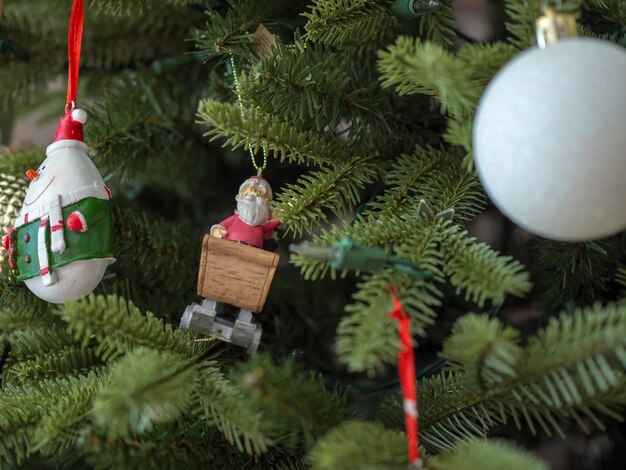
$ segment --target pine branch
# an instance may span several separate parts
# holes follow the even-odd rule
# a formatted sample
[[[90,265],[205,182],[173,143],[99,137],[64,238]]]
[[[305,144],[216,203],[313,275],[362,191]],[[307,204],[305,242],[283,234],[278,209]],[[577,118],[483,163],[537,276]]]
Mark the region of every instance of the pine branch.
[[[16,387],[8,384],[0,393],[2,404],[0,408],[0,456],[6,461],[11,462],[15,460],[18,464],[26,457],[37,450],[37,445],[51,445],[50,442],[37,441],[34,436],[39,426],[46,426],[47,417],[53,415],[57,412],[57,408],[69,403],[84,403],[89,400],[100,386],[102,379],[97,373],[92,372],[86,376],[75,378],[48,380],[41,381],[36,385],[29,387]],[[65,416],[66,421],[77,416]],[[62,423],[52,418],[58,425]]]
[[[335,45],[341,45],[345,43],[354,43],[358,44],[379,43],[397,24],[397,20],[390,12],[391,0],[360,0],[356,1],[334,0],[314,0],[308,11],[301,15],[307,18],[305,39],[316,42],[320,42]]]
[[[86,10],[87,15],[86,22],[90,31],[98,32],[85,38],[82,53],[81,64],[84,68],[84,72],[92,72],[96,73],[100,70],[110,70],[125,66],[135,67],[141,64],[150,64],[156,59],[175,56],[193,51],[193,44],[188,40],[195,30],[202,25],[203,15],[199,8],[191,8],[181,3],[201,3],[201,0],[167,0],[168,5],[156,0],[140,0],[140,2],[153,3],[155,8],[149,7],[139,14],[138,2],[125,0],[97,0],[101,2],[115,2],[128,4],[128,10],[133,12],[129,15],[123,15],[121,11],[108,10],[113,14],[90,14],[90,9]],[[65,34],[58,35],[65,47]],[[63,20],[67,29],[67,15]]]
[[[0,315],[0,330],[5,335],[7,335],[12,345],[11,360],[22,361],[37,359],[40,354],[60,351],[65,348],[73,344],[73,339],[65,330],[65,326],[60,322],[53,324],[48,320],[44,322],[29,322],[25,324],[20,321],[14,321],[19,325],[16,329],[12,331],[5,326],[12,320],[8,320],[12,315],[3,311]]]
[[[518,49],[511,45],[503,43],[483,44],[478,43],[466,46],[460,49],[456,57],[465,63],[466,68],[470,74],[483,88],[503,66],[519,53]]]
[[[83,375],[94,367],[102,364],[101,359],[97,356],[94,348],[78,346],[67,346],[59,351],[49,352],[45,355],[38,355],[36,358],[20,362],[13,364],[6,375],[6,383],[10,383],[23,386],[33,384],[42,379],[49,379],[61,376],[76,376]]]
[[[366,277],[365,281],[357,286],[359,290],[353,296],[355,303],[345,307],[347,316],[343,317],[337,330],[337,352],[352,371],[366,371],[371,374],[384,365],[393,362],[397,356],[397,334],[392,322],[388,315],[391,309],[390,297],[387,290],[389,285],[393,285],[397,290],[403,306],[412,319],[412,333],[423,336],[427,327],[433,324],[436,314],[433,308],[440,305],[441,292],[433,282],[441,279],[440,262],[440,254],[437,248],[438,240],[435,229],[412,232],[407,238],[406,250],[398,250],[397,254],[413,262],[421,269],[426,269],[434,275],[434,280],[417,279],[410,275],[388,268]]]
[[[464,290],[466,299],[471,299],[480,306],[484,305],[485,301],[490,300],[497,304],[502,303],[507,294],[521,296],[531,290],[532,285],[529,280],[529,276],[523,265],[509,256],[503,256],[483,243],[476,243],[474,239],[467,236],[467,232],[458,226],[449,225],[441,230],[441,246],[443,254],[443,271],[458,293]]]
[[[46,83],[52,78],[66,74],[67,48],[67,24],[71,3],[42,0],[23,0],[8,7],[0,27],[0,38],[7,38],[13,46],[11,50],[24,52],[1,56],[0,62],[0,110],[6,109],[9,99],[14,106],[22,106],[46,92]],[[124,66],[135,66],[141,63],[150,63],[154,58],[172,56],[189,47],[185,41],[194,25],[199,25],[203,14],[193,9],[166,5],[158,9],[147,9],[144,14],[127,17],[96,16],[89,8],[86,12],[86,23],[90,26],[89,31],[98,31],[91,37],[87,31],[83,45],[81,63],[83,76],[102,75],[102,71],[112,71]]]
[[[96,398],[93,407],[93,419],[97,428],[113,438],[126,437],[151,431],[158,424],[176,419],[189,404],[196,385],[195,381],[196,365],[177,354],[141,347],[130,352],[112,367],[110,377],[106,385]]]
[[[194,37],[200,56],[205,62],[217,57],[226,58],[230,56],[247,59],[254,55],[254,31],[260,23],[275,21],[295,10],[299,11],[301,4],[290,0],[239,0],[223,15],[211,10],[207,11],[208,19],[205,28],[197,32]]]
[[[290,360],[278,367],[267,356],[258,354],[245,363],[226,380],[218,369],[211,367],[203,368],[198,378],[195,412],[208,422],[217,426],[231,444],[251,455],[268,452],[271,445],[273,454],[282,450],[291,454],[301,443],[310,444],[313,438],[324,432],[346,416],[344,406],[346,397],[344,393],[326,390],[324,383],[320,376],[303,372]]]
[[[36,445],[32,448],[44,455],[57,455],[72,448],[80,438],[88,420],[88,413],[91,409],[95,396],[101,391],[104,382],[101,371],[90,373],[74,386],[67,387],[62,391],[57,389],[58,401],[45,410],[45,414],[33,430],[33,441]]]
[[[426,239],[441,246],[436,249],[437,257],[421,267],[436,273],[442,273],[456,289],[458,293],[465,291],[466,298],[470,298],[481,305],[488,299],[499,304],[507,294],[520,296],[528,292],[531,286],[523,266],[518,262],[507,256],[502,256],[483,243],[477,243],[471,238],[467,238],[467,232],[455,224],[423,216],[412,211],[398,217],[385,214],[387,218],[386,223],[381,223],[374,213],[366,217],[358,219],[352,226],[324,233],[313,240],[316,244],[329,245],[346,236],[352,236],[367,246],[380,246],[391,251],[395,249],[398,256],[406,256],[410,259],[416,259],[410,254]],[[307,279],[315,279],[330,272],[327,265],[318,261],[309,261],[300,257],[293,257],[293,262],[300,268]],[[415,236],[407,238],[407,233]]]
[[[428,218],[423,215],[414,213],[397,215],[392,213],[384,213],[385,220],[383,224],[375,211],[370,214],[359,215],[352,224],[343,226],[335,226],[330,230],[323,230],[321,234],[313,237],[313,243],[321,245],[330,245],[339,241],[346,236],[354,238],[366,246],[379,246],[392,253],[397,245],[406,240],[406,233],[415,233],[417,238],[430,232],[430,226]],[[292,255],[291,262],[300,268],[305,279],[310,280],[322,279],[329,274],[333,280],[338,274],[327,263],[298,255]],[[431,259],[422,268],[437,270],[438,262]]]
[[[230,444],[235,445],[240,452],[245,452],[250,455],[264,453],[268,451],[269,446],[273,445],[276,433],[272,422],[266,420],[260,410],[252,406],[246,394],[232,383],[215,367],[204,367],[199,370],[194,399],[194,414],[198,415],[208,423],[216,426]]]
[[[320,439],[309,453],[308,460],[314,470],[348,470],[356,468],[368,468],[405,469],[407,465],[406,452],[406,436],[399,432],[386,429],[379,424],[360,421],[352,421],[341,424],[326,434]]]
[[[2,399],[2,407],[0,407],[0,417],[2,417],[0,424],[0,456],[4,462],[12,463],[15,462],[19,465],[28,454],[31,446],[32,426],[38,421],[42,411],[33,404],[31,400],[25,397],[22,393],[22,389],[6,386],[1,393]]]
[[[454,210],[453,219],[462,221],[470,219],[483,208],[485,199],[475,175],[462,169],[460,161],[447,150],[416,146],[411,155],[402,154],[387,173],[389,189],[371,202],[363,213],[368,222],[373,220],[381,212],[395,214],[400,214],[405,211],[413,213],[423,199],[435,213],[448,210]],[[366,231],[370,227],[364,227]]]
[[[194,109],[200,96],[198,88],[190,92],[189,87],[201,87],[206,80],[199,64],[183,59],[173,59],[167,64],[155,64],[154,68],[135,72],[123,72],[115,81],[104,84],[104,102],[89,108],[90,120],[86,126],[86,140],[91,147],[94,160],[104,177],[121,185],[126,182],[142,182],[175,191],[184,199],[191,200],[205,187],[207,173],[211,174],[214,167],[213,159],[202,158],[210,148],[194,128]],[[184,74],[187,80],[169,83],[176,77],[176,73]],[[196,155],[201,158],[180,158],[181,154]],[[171,69],[155,73],[157,65]]]
[[[109,360],[116,356],[140,346],[145,346],[159,350],[180,354],[190,358],[198,350],[188,344],[188,335],[179,331],[174,331],[171,325],[165,323],[148,312],[144,315],[131,302],[117,296],[99,296],[91,295],[81,300],[64,303],[54,313],[68,324],[68,330],[76,339],[84,344],[88,344],[93,335],[99,344],[98,353],[105,359]]]
[[[402,154],[385,173],[385,179],[388,187],[383,194],[367,204],[364,214],[368,214],[372,211],[388,212],[392,214],[408,209],[414,205],[417,198],[423,197],[422,188],[427,186],[434,173],[445,168],[450,161],[443,153],[433,149],[416,146],[412,155]]]
[[[95,163],[102,167],[101,172],[116,172],[118,178],[123,177],[125,172],[131,171],[129,177],[136,176],[138,172],[146,173],[146,167],[149,161],[165,148],[174,147],[180,142],[173,130],[172,122],[166,116],[155,113],[143,106],[138,106],[133,101],[133,95],[123,97],[119,96],[107,99],[109,106],[101,106],[90,109],[90,121],[86,129],[86,139],[93,151]],[[116,106],[123,101],[126,105]],[[152,142],[148,148],[146,142]]]
[[[324,168],[301,177],[297,183],[286,185],[278,196],[275,208],[280,215],[280,220],[287,229],[297,235],[311,231],[313,227],[318,226],[329,221],[328,211],[342,219],[358,203],[360,191],[377,176],[379,167],[376,161],[370,158],[358,158],[346,163],[339,163],[332,168]]]
[[[234,149],[240,148],[251,149],[256,153],[265,148],[282,161],[305,163],[309,159],[320,164],[342,161],[351,157],[352,151],[337,140],[329,138],[311,131],[303,131],[289,125],[269,116],[263,116],[253,110],[247,110],[243,117],[240,108],[235,105],[221,103],[211,100],[205,100],[200,103],[198,111],[199,123],[215,127],[204,134],[212,141],[221,138],[227,139],[224,144]]]
[[[511,375],[509,367],[502,367],[501,348],[493,348],[489,333],[493,320],[481,323],[473,322],[474,328],[482,329],[484,336],[478,331],[469,332],[465,328],[456,330],[455,334],[462,335],[451,341],[475,338],[471,348],[484,350],[480,364],[470,363],[470,369],[456,372],[444,372],[423,381],[420,388],[420,425],[422,432],[422,442],[431,449],[454,448],[456,441],[484,437],[493,426],[511,421],[519,428],[526,427],[534,434],[539,426],[548,436],[555,432],[563,436],[560,423],[565,419],[574,419],[582,429],[589,430],[583,418],[587,417],[600,429],[606,428],[598,416],[623,420],[622,410],[626,402],[624,371],[626,367],[626,307],[622,305],[610,305],[606,307],[596,306],[579,310],[572,315],[564,313],[557,318],[552,318],[548,326],[532,337],[516,358],[509,356],[505,362],[510,366],[514,365],[515,373]],[[499,378],[481,391],[477,374],[478,368],[496,364]],[[396,406],[388,406],[383,421],[397,425],[402,419],[401,405],[398,401]],[[498,341],[507,341],[507,330],[500,330]],[[515,354],[514,342],[505,347]],[[395,407],[395,418],[390,415]]]
[[[111,292],[116,285],[122,285],[126,294],[134,299],[135,303],[143,309],[149,309],[156,313],[169,312],[177,306],[181,309],[195,293],[198,258],[200,251],[201,234],[188,223],[184,221],[173,224],[163,220],[149,221],[145,214],[139,215],[133,210],[114,210],[114,219],[116,223],[115,244],[116,262],[109,270],[109,274],[114,273],[115,279],[107,278],[99,289],[103,292]],[[173,265],[177,266],[175,270],[167,269]]]
[[[582,7],[593,14],[598,14],[607,21],[623,27],[626,26],[626,4],[619,0],[582,0]]]
[[[37,330],[42,332],[49,331],[53,334],[59,326],[51,315],[52,305],[34,296],[23,283],[17,283],[15,272],[9,269],[5,259],[3,259],[0,271],[0,331],[11,340],[19,340],[22,331]],[[24,338],[27,342],[31,337],[26,334]],[[20,348],[26,344],[25,342],[15,347]]]
[[[109,15],[116,15],[137,16],[145,14],[145,12],[162,6],[163,2],[158,0],[93,0],[90,6],[100,13],[105,13]],[[201,0],[166,0],[167,4],[181,7],[186,6],[196,6],[200,7],[205,3]]]
[[[7,273],[8,269],[4,269],[0,271],[0,313],[0,328],[9,333],[29,325],[36,326],[51,325],[53,322],[50,316],[49,316],[53,306],[33,295],[26,287],[23,283],[17,283],[14,272]]]
[[[545,240],[538,243],[536,253],[540,268],[538,268],[542,289],[545,298],[552,307],[561,308],[567,301],[574,301],[580,304],[587,304],[591,302],[607,289],[607,285],[616,268],[616,258],[612,253],[612,247],[610,243],[605,241],[598,241],[579,243],[565,243]]]
[[[86,373],[93,365],[101,363],[91,354],[91,350],[85,350],[76,346],[73,340],[65,331],[65,326],[51,316],[26,319],[22,318],[16,318],[14,314],[7,312],[0,316],[0,335],[11,343],[11,353],[8,358],[2,373],[2,383],[23,384],[37,380],[65,375],[78,375]],[[15,323],[15,327],[4,328],[2,323]]]
[[[26,148],[10,152],[4,150],[0,150],[0,173],[2,176],[3,191],[12,190],[18,194],[24,193],[28,185],[28,180],[25,176],[26,170],[30,168],[37,168],[45,157],[45,152],[37,148]],[[20,199],[19,204],[21,208],[22,201]]]
[[[626,47],[626,34],[620,32],[602,33],[596,33],[592,31],[583,25],[578,24],[579,35],[583,36],[607,41],[612,42],[623,47]]]
[[[456,37],[456,33],[454,28],[455,20],[453,9],[453,0],[442,0],[442,5],[440,9],[422,15],[418,20],[418,30],[420,34],[425,40],[430,41],[447,48],[452,46]]]
[[[444,135],[443,136],[444,140],[449,144],[462,147],[466,153],[462,166],[466,171],[471,172],[474,170],[472,140],[473,120],[471,119],[460,121],[450,118],[448,121],[448,126]]]
[[[441,103],[442,111],[450,114],[454,117],[461,118],[472,115],[478,101],[481,89],[480,84],[472,75],[463,62],[435,43],[425,42],[405,36],[400,36],[395,43],[379,53],[378,67],[381,74],[381,81],[384,88],[394,87],[400,95],[416,94],[418,93],[436,96]]]
[[[200,421],[191,422],[186,418],[170,423],[162,423],[152,432],[129,438],[112,439],[90,433],[83,440],[83,445],[77,450],[85,454],[86,462],[95,469],[107,469],[118,468],[142,470],[160,470],[164,468],[228,468],[225,463],[233,459],[233,454],[219,433]]]
[[[520,49],[527,49],[532,43],[532,38],[534,34],[534,27],[539,5],[538,1],[534,0],[526,2],[520,2],[513,0],[505,0],[505,9],[508,16],[512,22],[506,22],[506,28],[513,37],[509,40],[512,44]]]
[[[494,384],[500,383],[516,375],[515,369],[521,357],[522,351],[519,345],[519,332],[512,328],[503,326],[500,322],[483,315],[467,314],[462,317],[455,323],[450,336],[444,342],[441,357],[447,360],[450,366],[465,373],[468,381],[473,388],[479,388],[483,393]]]
[[[305,370],[290,359],[279,365],[275,364],[269,355],[256,354],[243,364],[231,376],[231,380],[237,384],[244,394],[250,396],[252,407],[263,411],[265,421],[272,423],[278,433],[275,440],[285,449],[296,449],[301,446],[308,447],[321,435],[352,414],[346,407],[347,392],[337,389],[328,389],[322,376],[314,372]]]
[[[476,469],[487,470],[499,470],[503,469],[512,470],[548,470],[547,464],[536,456],[518,449],[513,446],[502,441],[476,441],[461,446],[453,451],[445,453],[427,460],[428,468],[432,470],[472,470]]]
[[[621,286],[626,287],[626,266],[620,266],[617,271],[615,281],[621,285]]]
[[[371,132],[371,128],[384,129],[386,133],[390,133],[390,105],[388,97],[382,93],[375,82],[362,86],[357,82],[354,70],[358,66],[352,57],[344,53],[332,52],[326,48],[309,45],[305,48],[296,37],[297,47],[289,48],[279,45],[272,54],[255,63],[249,72],[241,74],[239,81],[239,89],[244,103],[250,105],[261,113],[270,115],[298,128],[314,130],[322,134],[334,135],[342,122],[348,122],[351,130],[347,135],[348,142],[361,141]]]
[[[236,15],[231,8],[224,17],[211,10],[207,11],[208,20],[205,28],[197,32],[194,37],[196,46],[199,50],[199,55],[203,61],[207,62],[212,59],[219,57],[225,58],[229,56],[248,57],[253,54],[253,35],[248,31],[254,27],[255,19],[249,19],[241,15]]]
[[[41,94],[51,70],[59,70],[62,65],[62,60],[59,55],[60,49],[64,43],[61,36],[53,34],[59,25],[44,22],[45,15],[50,13],[52,8],[44,2],[32,0],[11,5],[10,9],[4,8],[3,17],[0,23],[0,41],[3,45],[0,49],[3,53],[0,57],[0,113],[12,107],[19,107],[34,97]],[[55,5],[63,10],[70,11],[67,7]],[[30,9],[34,9],[35,13],[28,14]]]
[[[374,211],[357,219],[356,223],[343,229],[335,229],[312,239],[315,244],[329,245],[346,236],[352,236],[367,246],[379,246],[400,257],[412,261],[421,269],[431,272],[434,276],[434,281],[443,282],[446,278],[459,292],[466,290],[466,296],[481,304],[489,300],[500,304],[506,294],[519,295],[527,292],[531,286],[522,265],[508,257],[501,256],[484,244],[476,244],[459,226],[437,217],[430,217],[411,210],[399,216],[384,212],[385,219],[382,223],[379,212]],[[439,305],[441,292],[433,283],[387,268],[367,277],[365,282],[358,285],[358,290],[353,296],[356,303],[346,307],[347,316],[342,319],[338,328],[337,348],[339,354],[351,370],[373,373],[385,364],[394,361],[397,354],[397,343],[391,321],[386,315],[390,308],[387,286],[391,284],[399,290],[402,302],[414,321],[414,334],[424,335],[426,327],[432,323],[435,315],[433,307]],[[325,263],[296,256],[291,259],[299,267],[306,278],[314,279],[329,273],[335,275]]]
[[[363,214],[375,216],[376,211],[395,213],[416,207],[422,199],[428,202],[432,209],[437,212],[454,209],[454,218],[458,220],[469,220],[482,209],[484,204],[484,196],[480,190],[480,185],[475,175],[462,169],[457,158],[452,156],[447,150],[416,146],[411,155],[402,154],[386,174],[389,189],[385,190],[384,194],[368,204],[368,208]]]

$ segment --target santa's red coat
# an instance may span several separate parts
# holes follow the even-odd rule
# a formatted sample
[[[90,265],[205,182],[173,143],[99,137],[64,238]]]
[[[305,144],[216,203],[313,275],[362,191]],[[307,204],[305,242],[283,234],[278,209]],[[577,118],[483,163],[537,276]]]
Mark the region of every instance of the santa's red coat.
[[[224,239],[235,241],[240,241],[259,248],[263,248],[264,240],[270,238],[274,229],[282,223],[278,220],[270,220],[263,225],[253,226],[246,223],[236,214],[218,223],[222,226],[227,229],[227,234]]]

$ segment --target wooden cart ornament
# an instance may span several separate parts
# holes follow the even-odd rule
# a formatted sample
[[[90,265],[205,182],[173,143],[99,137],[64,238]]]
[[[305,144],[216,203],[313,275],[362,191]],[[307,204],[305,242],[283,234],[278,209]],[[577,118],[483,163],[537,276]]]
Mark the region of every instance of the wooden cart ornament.
[[[214,336],[221,340],[247,348],[249,352],[255,352],[258,348],[262,333],[262,327],[253,321],[252,313],[258,313],[263,309],[280,258],[278,254],[237,242],[217,238],[206,234],[203,239],[202,252],[199,271],[197,293],[206,299],[200,304],[193,303],[186,308],[180,323],[180,328],[193,330],[208,336]],[[237,318],[234,322],[217,316],[217,302],[224,302],[240,308]]]
[[[258,314],[263,309],[280,256],[274,253],[243,244],[213,237],[207,234],[204,238],[198,278],[198,295],[220,302],[224,302]]]

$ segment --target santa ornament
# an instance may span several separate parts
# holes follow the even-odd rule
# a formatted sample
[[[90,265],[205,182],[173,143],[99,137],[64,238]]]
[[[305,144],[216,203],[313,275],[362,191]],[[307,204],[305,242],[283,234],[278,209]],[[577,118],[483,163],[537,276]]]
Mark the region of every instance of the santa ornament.
[[[263,160],[260,165],[256,162],[254,150],[249,148],[252,166],[257,170],[257,175],[247,179],[241,184],[236,198],[237,208],[235,214],[212,226],[209,233],[204,236],[199,272],[197,293],[205,298],[201,304],[193,303],[185,309],[179,327],[184,330],[192,330],[213,338],[247,348],[248,352],[257,351],[262,333],[262,326],[253,321],[253,313],[259,313],[263,308],[280,258],[278,254],[263,250],[264,242],[272,237],[280,222],[277,218],[272,218],[271,205],[273,194],[269,184],[261,175],[267,164],[267,148],[262,146]],[[233,321],[217,315],[218,302],[226,303],[241,308]],[[240,86],[235,67],[234,57],[230,60],[238,101],[242,115],[246,112],[242,105]]]
[[[265,240],[271,238],[280,221],[271,217],[272,190],[267,181],[259,175],[250,178],[243,182],[236,197],[237,211],[230,217],[211,227],[210,233],[204,237],[198,280],[198,294],[204,297],[202,304],[192,304],[187,307],[180,322],[180,329],[190,330],[247,348],[250,353],[257,350],[262,332],[261,326],[253,321],[253,313],[258,313],[263,309],[279,259],[278,254],[263,250]],[[232,320],[217,315],[217,306],[220,301],[240,308],[236,319]]]
[[[70,67],[66,113],[61,119],[52,144],[46,148],[46,158],[37,170],[29,169],[26,174],[30,181],[20,214],[3,243],[9,254],[9,266],[16,271],[18,280],[23,281],[34,294],[48,302],[59,303],[80,298],[92,292],[102,278],[107,266],[115,261],[113,250],[113,226],[109,191],[95,166],[88,156],[88,146],[84,143],[83,126],[87,120],[87,114],[82,109],[75,109],[75,105],[83,16],[83,1],[75,0],[72,10],[69,35]]]
[[[272,191],[268,182],[261,176],[252,176],[241,184],[238,194],[235,199],[237,203],[237,210],[234,215],[211,227],[210,234],[215,237],[240,242],[263,249],[264,240],[270,238],[275,230],[281,223],[277,220],[270,220],[270,202],[272,198]]]

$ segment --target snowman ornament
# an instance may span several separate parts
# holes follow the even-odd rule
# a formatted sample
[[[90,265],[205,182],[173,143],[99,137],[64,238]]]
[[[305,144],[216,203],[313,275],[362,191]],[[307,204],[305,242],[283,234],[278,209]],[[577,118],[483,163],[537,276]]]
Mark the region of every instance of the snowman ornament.
[[[20,215],[4,241],[5,247],[9,253],[10,268],[17,270],[17,279],[24,282],[35,295],[48,302],[59,303],[80,298],[92,292],[101,280],[108,265],[115,261],[113,250],[113,225],[110,201],[111,195],[96,167],[88,156],[88,148],[83,139],[83,125],[87,119],[87,114],[82,109],[74,109],[61,119],[53,143],[46,148],[46,158],[37,170],[29,169],[26,173],[31,182],[26,193]]]

